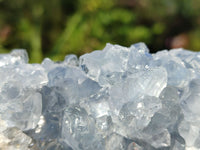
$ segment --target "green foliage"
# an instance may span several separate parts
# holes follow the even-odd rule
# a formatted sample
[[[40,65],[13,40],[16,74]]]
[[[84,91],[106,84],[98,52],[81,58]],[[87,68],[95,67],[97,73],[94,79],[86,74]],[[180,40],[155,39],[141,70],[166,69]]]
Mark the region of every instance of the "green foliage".
[[[133,1],[127,0],[76,0],[72,1],[68,0],[53,0],[49,1],[31,0],[20,0],[16,1],[10,0],[0,0],[0,53],[4,53],[7,52],[13,48],[24,48],[28,50],[31,62],[40,62],[45,57],[49,57],[55,60],[62,60],[66,54],[73,53],[80,55],[96,49],[102,49],[107,42],[127,46],[140,41],[147,43],[151,49],[159,49],[170,48],[174,47],[170,43],[175,37],[184,34],[184,37],[186,37],[185,48],[199,50],[200,31],[198,27],[200,24],[200,18],[199,14],[200,10],[200,4],[195,1],[197,0],[150,0],[137,0]]]

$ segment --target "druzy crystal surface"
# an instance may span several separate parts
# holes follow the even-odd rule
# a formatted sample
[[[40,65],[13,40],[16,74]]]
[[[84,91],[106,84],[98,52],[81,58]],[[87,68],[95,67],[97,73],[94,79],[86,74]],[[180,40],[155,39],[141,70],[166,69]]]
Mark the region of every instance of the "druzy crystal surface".
[[[46,57],[41,64],[28,64],[28,56],[25,50],[17,49],[8,54],[0,54],[0,150],[200,150],[200,53],[181,49],[164,50],[151,55],[147,46],[143,43],[136,43],[127,48],[117,45],[107,44],[104,49],[83,55],[79,58],[75,55],[67,55],[63,62],[54,62]]]

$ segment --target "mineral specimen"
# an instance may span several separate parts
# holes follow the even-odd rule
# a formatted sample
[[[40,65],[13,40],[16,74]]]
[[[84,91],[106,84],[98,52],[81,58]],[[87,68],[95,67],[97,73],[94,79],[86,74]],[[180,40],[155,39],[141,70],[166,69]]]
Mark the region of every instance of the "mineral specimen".
[[[41,64],[28,64],[28,56],[25,50],[16,49],[9,54],[0,54],[0,150],[200,150],[200,53],[181,49],[164,50],[151,55],[147,47],[144,43],[137,43],[128,48],[117,45],[107,44],[105,48],[88,54],[83,55],[79,58],[74,55],[68,55],[63,62],[54,62],[47,58]]]

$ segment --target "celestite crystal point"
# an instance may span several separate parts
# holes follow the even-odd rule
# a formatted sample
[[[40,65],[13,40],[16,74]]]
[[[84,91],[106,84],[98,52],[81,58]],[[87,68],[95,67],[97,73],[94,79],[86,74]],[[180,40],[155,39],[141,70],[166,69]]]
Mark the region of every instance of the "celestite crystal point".
[[[41,64],[28,64],[28,56],[25,50],[17,49],[8,54],[0,54],[0,150],[200,150],[200,53],[181,49],[164,50],[151,55],[147,46],[143,43],[137,43],[129,47],[125,47],[118,45],[107,44],[104,49],[83,55],[79,58],[75,55],[66,55],[64,62],[55,62],[46,57]]]

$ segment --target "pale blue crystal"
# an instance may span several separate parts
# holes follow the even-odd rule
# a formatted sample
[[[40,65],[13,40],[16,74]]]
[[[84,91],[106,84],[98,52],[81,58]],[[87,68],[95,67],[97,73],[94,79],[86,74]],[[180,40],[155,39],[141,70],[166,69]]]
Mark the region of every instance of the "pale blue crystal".
[[[144,150],[196,150],[200,149],[200,103],[199,99],[200,95],[200,53],[181,49],[164,50],[151,55],[147,46],[143,43],[136,43],[127,48],[119,45],[107,44],[103,50],[94,51],[83,55],[78,58],[75,54],[67,55],[63,61],[55,62],[46,57],[41,64],[28,64],[28,57],[26,51],[19,49],[14,50],[9,54],[0,54],[0,149],[33,150]]]

